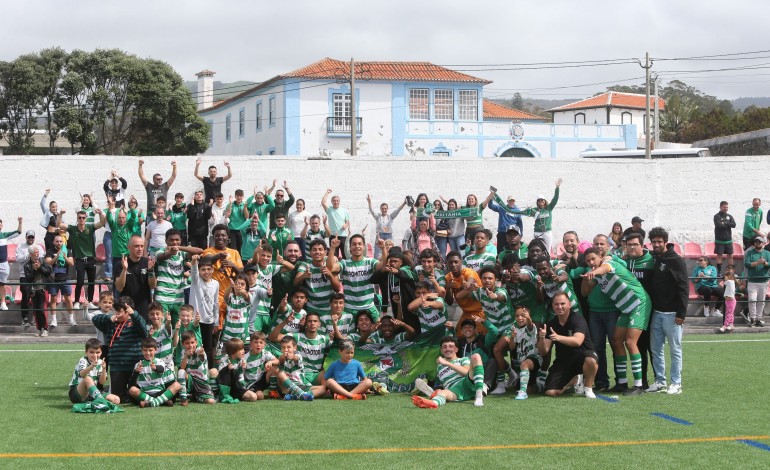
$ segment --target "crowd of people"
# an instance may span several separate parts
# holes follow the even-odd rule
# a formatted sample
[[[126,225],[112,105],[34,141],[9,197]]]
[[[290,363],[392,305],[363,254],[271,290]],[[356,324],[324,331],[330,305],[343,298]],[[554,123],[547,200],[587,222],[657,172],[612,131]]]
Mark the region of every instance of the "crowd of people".
[[[562,181],[557,179],[552,199],[540,196],[531,207],[518,208],[514,197],[501,198],[494,187],[484,199],[468,194],[464,205],[441,196],[431,202],[427,194],[405,198],[393,212],[385,202],[375,211],[372,196],[366,196],[376,236],[372,241],[351,227],[351,217],[331,188],[322,195],[318,215],[293,193],[286,181],[246,194],[241,188],[225,194],[223,184],[233,176],[230,164],[224,177],[214,165],[202,177],[198,158],[194,174],[203,187],[189,196],[179,192],[168,198],[177,176],[175,161],[168,181],[159,173],[146,180],[141,159],[137,173],[148,197],[145,210],[128,190],[129,183],[114,170],[104,184],[105,209],[96,208],[95,195],[83,194],[73,225],[47,189],[41,201],[44,247],[30,230],[15,254],[23,285],[22,324],[29,328],[28,312],[33,312],[39,336],[57,325],[57,306],[62,304],[71,325],[76,322],[73,312],[83,306],[99,335],[88,343],[69,386],[73,403],[100,401],[156,406],[167,403],[252,401],[267,398],[310,400],[326,396],[342,399],[365,399],[370,392],[387,393],[387,384],[370,381],[354,356],[357,345],[390,344],[431,336],[440,347],[435,383],[417,379],[414,403],[421,408],[435,408],[449,401],[470,400],[481,407],[485,393],[504,394],[512,388],[516,399],[527,399],[532,392],[554,397],[571,390],[593,399],[597,390],[638,396],[646,392],[682,393],[682,328],[689,301],[689,273],[661,226],[645,232],[638,216],[626,230],[617,222],[609,232],[582,241],[574,231],[564,232],[558,255],[554,255],[552,224]],[[725,305],[723,332],[732,331],[736,298],[744,288],[748,299],[747,323],[762,327],[770,254],[764,247],[761,202],[755,199],[744,220],[746,283],[736,277],[732,254],[732,230],[737,225],[724,201],[714,218],[717,261],[702,257],[691,275],[710,315],[723,316],[718,306]],[[95,302],[97,230],[104,227],[104,281],[113,283]],[[15,232],[0,232],[0,283],[8,281],[7,242],[22,233],[22,218]],[[499,214],[496,234],[484,226],[482,211],[489,209]],[[400,240],[392,231],[396,217],[409,217],[409,228]],[[525,243],[523,217],[534,218],[533,235]],[[668,342],[671,365],[669,381],[665,375],[664,344]],[[324,360],[334,347],[341,359],[324,369]],[[75,269],[74,300],[69,279]],[[109,375],[110,394],[101,395]],[[604,352],[609,341],[613,360]]]

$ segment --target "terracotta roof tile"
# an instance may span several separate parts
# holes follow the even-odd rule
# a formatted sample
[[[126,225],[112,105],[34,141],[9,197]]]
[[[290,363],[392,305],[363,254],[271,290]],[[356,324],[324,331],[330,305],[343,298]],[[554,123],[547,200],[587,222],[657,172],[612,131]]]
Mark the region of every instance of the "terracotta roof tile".
[[[546,118],[504,106],[488,100],[483,100],[483,116],[484,120],[492,120],[496,119],[511,120],[539,120],[544,121]]]
[[[645,109],[645,95],[619,92],[608,92],[579,101],[547,110],[550,112],[580,109],[606,107],[616,107],[640,109]],[[665,109],[665,100],[659,97],[658,101],[660,109]],[[654,97],[650,96],[650,106],[654,108]]]
[[[356,62],[356,72],[362,79],[375,80],[410,80],[444,82],[459,82],[488,84],[490,81],[458,72],[427,62]],[[348,76],[350,68],[349,62],[329,58],[325,58],[317,62],[280,76],[285,78],[333,79]]]

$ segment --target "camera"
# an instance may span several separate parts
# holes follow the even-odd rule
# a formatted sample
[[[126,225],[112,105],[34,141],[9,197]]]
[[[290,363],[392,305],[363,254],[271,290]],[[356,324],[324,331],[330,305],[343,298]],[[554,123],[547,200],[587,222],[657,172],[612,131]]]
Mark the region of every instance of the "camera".
[[[413,197],[408,195],[407,195],[405,200],[407,205],[410,207],[414,207],[415,205],[415,201]]]

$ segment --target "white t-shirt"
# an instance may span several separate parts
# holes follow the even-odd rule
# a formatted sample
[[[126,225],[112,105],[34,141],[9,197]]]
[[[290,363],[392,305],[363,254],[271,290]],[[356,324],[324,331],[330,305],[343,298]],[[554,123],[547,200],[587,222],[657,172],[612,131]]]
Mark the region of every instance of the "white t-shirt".
[[[150,236],[148,249],[160,249],[166,247],[165,236],[167,231],[173,228],[173,226],[169,221],[163,220],[153,220],[147,224],[146,229]]]
[[[735,281],[733,280],[725,280],[724,283],[724,297],[736,298],[735,297]]]

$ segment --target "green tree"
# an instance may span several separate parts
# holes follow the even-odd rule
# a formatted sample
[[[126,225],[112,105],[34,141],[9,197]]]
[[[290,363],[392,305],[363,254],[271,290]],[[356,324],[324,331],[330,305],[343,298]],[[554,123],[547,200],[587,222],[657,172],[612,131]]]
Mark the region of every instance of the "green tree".
[[[512,108],[519,110],[523,110],[525,105],[524,100],[521,94],[522,93],[516,92],[513,97],[511,104]]]
[[[34,58],[30,56],[22,56],[11,62],[0,62],[0,137],[5,138],[8,143],[8,154],[29,154],[34,147],[34,132],[37,127],[36,114],[39,98],[42,92]]]

